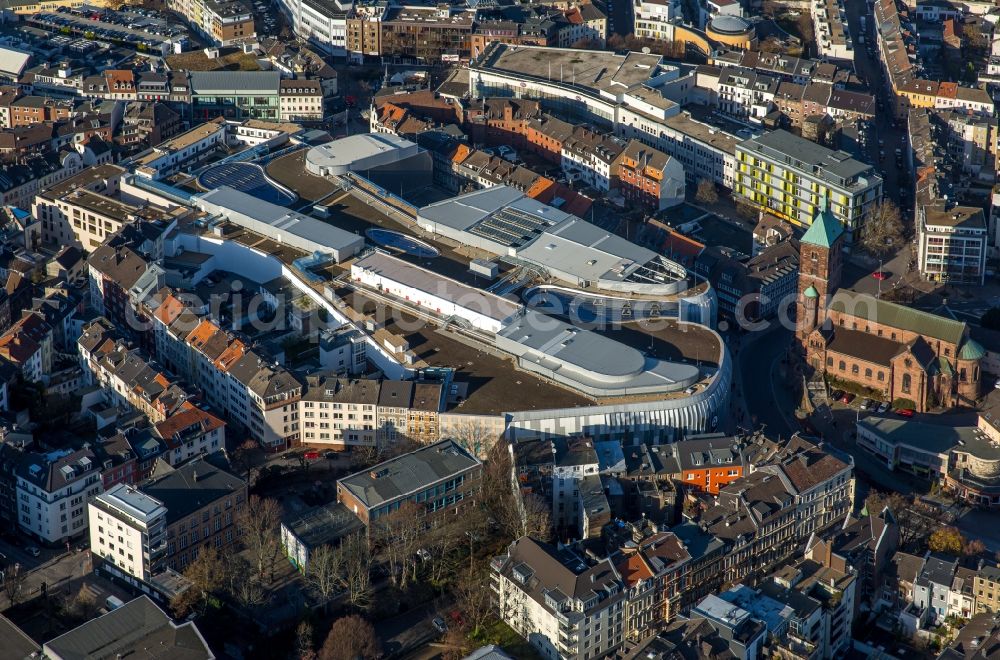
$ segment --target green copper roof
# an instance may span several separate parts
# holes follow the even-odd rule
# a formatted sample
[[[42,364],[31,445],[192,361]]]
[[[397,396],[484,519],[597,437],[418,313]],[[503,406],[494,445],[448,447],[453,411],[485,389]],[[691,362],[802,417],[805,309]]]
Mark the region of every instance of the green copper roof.
[[[834,296],[829,308],[835,311],[845,313],[874,322],[909,331],[925,336],[948,342],[957,346],[961,343],[966,329],[966,323],[887,301],[874,299],[871,295],[857,293],[846,290],[839,290]]]
[[[837,239],[844,233],[843,225],[832,213],[825,198],[821,198],[820,203],[809,227],[801,238],[801,242],[817,245],[828,248],[832,247]]]
[[[804,292],[804,296],[808,298],[818,298],[819,294],[814,286],[810,285]]]
[[[969,337],[961,348],[959,353],[958,358],[962,360],[978,360],[982,358],[986,355],[986,350],[977,342]]]

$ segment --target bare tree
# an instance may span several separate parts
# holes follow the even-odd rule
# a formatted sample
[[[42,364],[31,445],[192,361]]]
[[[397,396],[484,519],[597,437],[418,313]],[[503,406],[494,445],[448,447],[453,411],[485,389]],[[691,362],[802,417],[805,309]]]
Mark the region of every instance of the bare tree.
[[[719,198],[715,183],[707,178],[701,178],[698,183],[696,195],[696,200],[703,204],[712,205],[718,202]]]
[[[491,449],[498,443],[499,435],[493,427],[481,421],[470,420],[461,422],[449,427],[444,431],[444,435],[453,440],[474,455],[482,457],[488,455]]]
[[[21,567],[19,563],[15,563],[3,571],[3,585],[4,591],[12,607],[16,605],[21,599],[23,595],[23,589],[26,577],[26,573],[22,572]]]
[[[293,656],[294,660],[315,660],[318,656],[314,649],[313,636],[313,627],[307,620],[303,620],[296,628],[295,639],[295,650]]]
[[[326,612],[329,602],[340,589],[345,587],[345,557],[340,548],[334,548],[329,545],[324,545],[317,548],[310,553],[304,576],[306,584],[322,603],[323,611]]]
[[[251,559],[258,576],[262,581],[270,571],[272,579],[275,565],[281,550],[279,527],[281,516],[281,505],[274,499],[251,495],[238,517],[237,524],[243,543],[251,555]]]
[[[414,502],[405,502],[399,509],[378,519],[374,524],[375,534],[383,555],[389,563],[391,576],[394,584],[405,585],[411,578],[415,579],[416,566],[414,561],[422,535],[426,528],[426,508]]]
[[[258,576],[254,574],[253,567],[247,559],[240,555],[234,555],[228,559],[226,567],[227,581],[227,592],[237,603],[246,608],[255,608],[267,602],[269,594]]]
[[[320,660],[373,660],[379,657],[381,653],[380,645],[372,624],[365,619],[357,615],[352,615],[335,620],[325,641],[319,653]]]
[[[456,608],[473,637],[478,635],[482,626],[491,618],[492,592],[488,580],[488,574],[483,570],[467,570],[461,574],[452,586],[452,594],[455,600]]]
[[[373,591],[371,581],[371,573],[372,555],[370,543],[367,535],[362,532],[357,532],[341,540],[340,551],[343,557],[344,565],[344,585],[349,603],[357,610],[365,610],[371,605]]]
[[[199,549],[196,557],[185,569],[183,573],[190,583],[190,587],[176,596],[171,602],[171,606],[176,616],[183,617],[192,611],[200,611],[205,605],[209,596],[218,591],[226,584],[226,566],[218,551],[212,546],[207,545]]]
[[[540,497],[534,494],[527,494],[522,499],[523,503],[521,535],[544,541],[550,540],[551,532],[551,519],[550,506]]]
[[[265,461],[265,455],[259,443],[255,440],[248,438],[233,453],[232,462],[233,466],[239,473],[243,474],[248,486],[252,487],[259,475],[260,469]]]
[[[861,228],[860,235],[860,242],[864,249],[874,254],[879,255],[885,254],[893,250],[903,239],[904,228],[899,210],[891,200],[883,199],[872,207]]]
[[[72,616],[82,621],[88,621],[93,617],[97,610],[97,602],[95,597],[86,584],[82,584],[71,604],[71,608]]]

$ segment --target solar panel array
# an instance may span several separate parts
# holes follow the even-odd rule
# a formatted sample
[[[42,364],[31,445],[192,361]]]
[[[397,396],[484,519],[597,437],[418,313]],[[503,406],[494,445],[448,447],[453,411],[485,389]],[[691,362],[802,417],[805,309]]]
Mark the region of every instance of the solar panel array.
[[[506,207],[471,228],[470,233],[496,242],[506,246],[513,246],[518,247],[527,243],[539,235],[552,224],[551,220],[511,207]]]

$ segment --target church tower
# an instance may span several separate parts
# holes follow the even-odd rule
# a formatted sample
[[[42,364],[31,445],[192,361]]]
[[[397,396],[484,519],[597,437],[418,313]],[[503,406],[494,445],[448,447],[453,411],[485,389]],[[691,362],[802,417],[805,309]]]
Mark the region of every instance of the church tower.
[[[811,224],[800,240],[798,295],[796,311],[797,327],[797,337],[801,344],[811,332],[825,321],[827,297],[835,293],[840,284],[845,233],[843,225],[829,210],[827,200],[822,198]]]

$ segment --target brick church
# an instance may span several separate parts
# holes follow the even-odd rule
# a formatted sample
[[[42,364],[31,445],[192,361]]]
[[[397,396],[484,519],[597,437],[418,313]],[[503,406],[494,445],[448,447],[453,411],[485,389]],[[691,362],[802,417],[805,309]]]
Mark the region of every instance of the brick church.
[[[981,363],[986,351],[970,337],[967,325],[963,322],[839,288],[841,278],[844,236],[843,225],[822,205],[801,240],[797,309],[797,343],[808,365],[817,372],[824,372],[838,379],[859,384],[882,393],[886,400],[906,399],[913,401],[919,413],[938,406],[975,405],[980,389]]]

